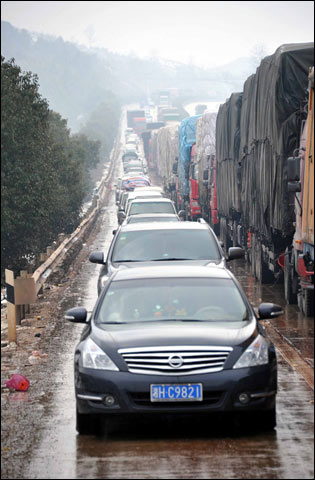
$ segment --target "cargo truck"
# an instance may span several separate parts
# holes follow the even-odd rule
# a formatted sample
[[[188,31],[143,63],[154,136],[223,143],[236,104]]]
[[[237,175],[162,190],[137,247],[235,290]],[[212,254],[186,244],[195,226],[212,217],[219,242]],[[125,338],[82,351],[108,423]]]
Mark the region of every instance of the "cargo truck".
[[[288,158],[288,190],[295,193],[295,231],[292,244],[287,247],[280,264],[283,268],[284,272],[284,283],[285,297],[288,304],[294,304],[298,303],[300,308],[306,316],[310,316],[314,315],[314,153],[314,67],[311,67],[309,75],[309,97],[306,123],[303,125],[300,143],[300,147],[295,156]]]
[[[207,109],[207,105],[205,104],[199,104],[195,106],[195,114],[198,115],[203,114]]]
[[[151,135],[153,130],[157,130],[165,125],[164,122],[150,122],[146,124],[146,130],[140,134],[143,142],[143,147],[145,156],[147,163],[148,167],[152,169],[154,166],[152,162],[152,142]]]
[[[216,176],[215,142],[216,122],[217,113],[208,111],[202,114],[197,121],[196,138],[196,161],[198,164],[198,172],[197,177],[199,192],[199,196],[198,200],[200,207],[202,216],[211,226],[217,235],[219,232],[219,223],[217,211],[217,199]]]
[[[145,118],[145,112],[142,108],[141,110],[127,110],[127,127],[130,128],[134,129],[134,118]]]
[[[166,122],[167,121],[180,121],[180,115],[179,111],[177,107],[163,107],[159,106],[158,109],[158,113],[157,115],[158,121]]]
[[[178,133],[179,144],[178,155],[178,163],[173,166],[173,173],[177,172],[176,191],[176,202],[177,210],[184,210],[186,213],[186,220],[195,220],[201,216],[201,210],[198,201],[199,197],[198,174],[198,165],[196,162],[196,131],[197,121],[200,115],[184,118],[179,126]]]
[[[161,178],[163,187],[165,191],[169,192],[170,197],[175,188],[175,178],[173,172],[173,164],[178,154],[178,132],[179,122],[167,125],[157,130],[152,131],[152,137],[151,135],[152,143],[151,145],[152,149],[152,162],[158,174]]]
[[[164,106],[168,106],[172,104],[171,103],[170,92],[167,90],[162,90],[164,91],[160,91],[158,95],[158,105]]]
[[[133,127],[135,132],[138,136],[142,135],[140,134],[146,130],[146,118],[144,117],[134,117],[133,120]]]
[[[216,169],[218,204],[218,213],[220,221],[220,238],[227,250],[231,245],[245,247],[247,258],[251,264],[253,274],[263,283],[268,283],[283,280],[283,252],[291,252],[296,222],[295,207],[295,193],[288,189],[288,159],[300,145],[300,133],[303,122],[306,118],[305,104],[307,104],[308,72],[314,61],[314,43],[281,45],[274,54],[264,58],[254,74],[247,79],[242,92],[233,93],[227,101],[219,107],[216,125]],[[312,278],[312,270],[311,249],[303,243],[304,256],[303,261],[308,279]],[[304,216],[305,228],[304,233],[309,232],[310,211]],[[304,296],[304,305],[308,304],[311,294],[307,292]],[[313,189],[309,184],[304,192]],[[306,287],[304,292],[313,290]],[[297,257],[302,266],[301,257]]]

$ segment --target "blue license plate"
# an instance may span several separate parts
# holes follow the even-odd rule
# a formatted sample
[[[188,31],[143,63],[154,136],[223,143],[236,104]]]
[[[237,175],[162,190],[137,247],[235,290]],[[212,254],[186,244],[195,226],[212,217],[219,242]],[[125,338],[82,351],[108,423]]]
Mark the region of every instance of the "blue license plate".
[[[203,401],[203,395],[202,384],[151,384],[150,388],[151,396],[151,402],[190,401]]]

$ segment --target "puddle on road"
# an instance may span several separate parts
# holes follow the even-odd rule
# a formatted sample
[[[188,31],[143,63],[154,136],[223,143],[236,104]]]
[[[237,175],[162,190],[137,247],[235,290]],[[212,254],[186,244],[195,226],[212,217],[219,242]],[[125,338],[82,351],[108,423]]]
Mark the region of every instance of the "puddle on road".
[[[228,266],[238,279],[244,290],[249,300],[254,307],[258,307],[261,302],[269,302],[276,303],[282,306],[285,314],[275,319],[270,320],[271,325],[296,348],[309,365],[314,366],[314,317],[305,317],[296,305],[287,305],[284,299],[284,285],[278,283],[262,285],[257,282],[250,272],[250,266],[243,260],[236,260]]]
[[[65,479],[144,478],[156,479],[187,478],[229,478],[302,479],[313,478],[313,409],[311,404],[312,394],[301,377],[282,360],[279,360],[279,388],[277,408],[278,424],[276,431],[271,433],[254,432],[250,434],[233,432],[228,425],[224,426],[197,418],[193,421],[172,421],[165,419],[143,421],[139,424],[130,422],[115,428],[108,438],[93,436],[80,436],[75,433],[74,404],[74,392],[68,387],[72,382],[72,354],[67,358],[63,385],[60,385],[54,401],[54,411],[44,433],[43,440],[27,471],[29,478]]]

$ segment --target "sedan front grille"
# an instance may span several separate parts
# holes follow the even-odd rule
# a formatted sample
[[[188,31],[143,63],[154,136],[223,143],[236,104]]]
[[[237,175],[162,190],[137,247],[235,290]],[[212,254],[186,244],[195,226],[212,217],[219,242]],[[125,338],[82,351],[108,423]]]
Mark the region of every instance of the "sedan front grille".
[[[141,374],[177,376],[182,375],[191,375],[205,373],[218,372],[222,370],[225,362],[233,349],[232,347],[202,346],[166,346],[156,347],[146,347],[119,349],[117,353],[121,354],[127,365],[129,372]]]

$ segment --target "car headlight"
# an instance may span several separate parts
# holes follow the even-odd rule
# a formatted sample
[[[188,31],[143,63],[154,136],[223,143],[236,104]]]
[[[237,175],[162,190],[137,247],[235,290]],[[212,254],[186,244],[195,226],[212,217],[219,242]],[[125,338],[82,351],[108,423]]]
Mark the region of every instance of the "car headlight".
[[[240,368],[249,367],[262,365],[267,364],[269,359],[268,356],[268,344],[264,337],[260,335],[258,335],[241,356],[234,366],[233,369]]]
[[[86,341],[83,348],[82,363],[83,367],[88,368],[99,369],[104,370],[119,371],[118,367],[115,364],[110,358],[102,349],[98,347],[94,341],[89,338]]]

